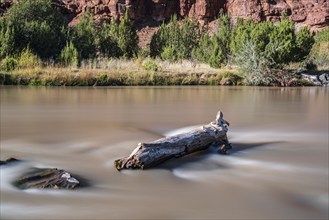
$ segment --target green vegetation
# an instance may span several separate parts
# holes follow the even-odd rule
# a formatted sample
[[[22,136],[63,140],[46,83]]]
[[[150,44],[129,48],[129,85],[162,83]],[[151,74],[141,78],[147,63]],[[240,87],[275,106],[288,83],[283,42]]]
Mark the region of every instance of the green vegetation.
[[[73,28],[68,31],[68,37],[72,42],[75,46],[81,59],[91,59],[95,57],[96,55],[96,50],[97,46],[96,41],[97,33],[96,28],[96,24],[92,16],[88,11],[87,13],[83,14],[82,18],[79,21]]]
[[[32,53],[39,57],[44,61],[53,60],[64,66],[81,64],[85,60],[89,59],[93,60],[100,56],[107,57],[123,57],[130,58],[134,56],[138,53],[138,37],[131,23],[127,12],[118,24],[113,20],[108,24],[105,23],[101,25],[96,24],[90,12],[85,13],[74,27],[69,28],[68,24],[61,13],[51,4],[52,0],[20,0],[18,3],[14,4],[0,20],[0,58],[3,59],[7,57],[17,57],[21,52],[27,48]]]
[[[155,58],[155,57],[159,57],[164,60],[175,61],[185,59],[190,59],[193,48],[196,47],[199,37],[198,31],[199,27],[197,21],[193,19],[191,20],[187,18],[183,20],[180,26],[175,15],[171,18],[170,23],[166,25],[163,23],[159,29],[152,37],[150,48],[150,55]]]
[[[311,50],[309,62],[313,63],[313,66],[318,67],[318,69],[323,70],[328,70],[329,68],[329,28],[327,28],[319,32],[315,37],[315,42]]]
[[[0,31],[1,35],[0,44],[0,57],[13,56],[14,54],[18,54],[25,48],[29,47],[32,52],[43,58],[52,58],[57,56],[65,45],[65,30],[62,29],[67,26],[65,20],[60,12],[52,7],[51,0],[20,0],[19,3],[15,4],[9,9],[4,17],[0,19]]]
[[[270,22],[262,22],[257,24],[250,20],[245,21],[239,20],[234,28],[233,27],[231,38],[231,52],[234,64],[238,66],[242,71],[246,81],[246,84],[253,85],[280,85],[284,84],[281,77],[276,76],[276,69],[284,69],[284,66],[292,62],[300,62],[305,60],[311,49],[314,40],[309,30],[305,28],[296,33],[293,22],[284,17],[282,20],[275,25]],[[286,73],[285,81],[288,78],[292,79],[296,76],[287,72]]]
[[[49,85],[50,80],[57,81],[51,85],[128,85],[171,85],[175,82],[179,85],[192,85],[196,84],[207,85],[229,84],[262,85],[277,85],[282,86],[291,85],[299,76],[289,67],[304,68],[324,70],[329,68],[329,28],[325,29],[314,36],[307,28],[302,28],[296,32],[294,23],[285,17],[275,24],[269,21],[256,23],[251,20],[238,19],[236,23],[232,23],[230,16],[220,12],[218,22],[217,31],[211,35],[205,26],[201,27],[197,20],[186,18],[180,21],[174,15],[168,23],[164,23],[152,37],[149,49],[138,49],[138,37],[127,12],[119,22],[113,19],[109,22],[96,23],[91,12],[86,12],[73,27],[69,27],[67,22],[63,16],[52,4],[52,0],[21,0],[9,9],[4,16],[0,18],[0,69],[4,84],[10,82],[17,84]],[[124,62],[128,65],[137,61],[136,71],[131,69],[123,74],[111,72],[114,64]],[[84,71],[93,69],[91,76],[82,76],[78,81],[70,71]],[[64,76],[56,76],[49,74],[49,69],[62,71],[62,67],[69,68]],[[207,64],[211,74],[207,75],[208,71],[201,73],[195,70],[196,66]],[[226,67],[233,68],[235,74],[218,75],[212,71],[222,72]],[[194,66],[191,70],[183,64],[187,59]],[[170,63],[177,66],[171,69],[165,62]],[[107,65],[102,65],[103,60],[107,60]],[[170,77],[174,72],[177,77]],[[38,74],[30,74],[38,70]],[[113,75],[119,78],[115,81]],[[122,71],[114,68],[118,72]]]
[[[6,71],[11,71],[16,69],[17,67],[17,60],[15,58],[9,57],[5,57],[1,62],[0,69]]]
[[[66,45],[61,52],[60,57],[60,62],[63,66],[67,67],[71,66],[72,67],[77,67],[78,63],[78,53],[77,49],[76,49],[71,41],[68,43],[67,41]]]
[[[28,48],[24,49],[23,50],[19,56],[18,59],[18,68],[22,69],[25,68],[33,68],[41,65],[41,63],[42,63],[40,59],[37,55],[33,54],[31,50]]]
[[[245,80],[245,84],[252,85],[284,85],[287,77],[291,80],[297,76],[287,71],[285,73],[286,77],[277,76],[277,69],[283,69],[289,64],[293,62],[304,62],[308,57],[315,39],[308,28],[303,28],[296,33],[294,23],[286,17],[276,24],[268,21],[264,22],[256,23],[251,20],[246,20],[238,19],[237,23],[232,27],[230,16],[220,13],[218,28],[218,32],[211,36],[208,35],[207,30],[202,30],[197,23],[193,25],[187,25],[186,18],[180,25],[174,16],[167,26],[163,24],[159,30],[153,36],[150,48],[152,57],[159,57],[164,60],[175,61],[185,59],[195,59],[200,62],[207,63],[212,67],[217,68],[222,68],[228,65],[238,67],[241,71],[241,75]],[[187,30],[186,32],[190,33],[190,42],[186,41],[182,30]],[[188,51],[187,55],[182,52]],[[190,44],[194,47],[189,48]]]

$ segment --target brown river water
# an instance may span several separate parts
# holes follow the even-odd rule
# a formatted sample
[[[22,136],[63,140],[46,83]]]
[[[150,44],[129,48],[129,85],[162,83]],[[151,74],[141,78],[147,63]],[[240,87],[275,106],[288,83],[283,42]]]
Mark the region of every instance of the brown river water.
[[[1,167],[1,194],[0,219],[6,219],[328,219],[328,159],[329,89],[322,87],[295,88],[231,87],[144,87],[80,88],[11,87],[1,86],[0,90],[1,94],[1,160],[13,157],[25,160],[21,163]],[[144,142],[196,128],[214,120],[218,109],[224,113],[224,117],[230,124],[228,136],[233,148],[229,155],[218,155],[215,149],[209,149],[200,153],[169,161],[154,169],[117,171],[113,165],[114,160],[129,155],[139,142]],[[37,189],[21,190],[14,187],[10,182],[32,167],[55,167],[64,169],[88,180],[90,186],[73,191],[63,190],[41,190]]]

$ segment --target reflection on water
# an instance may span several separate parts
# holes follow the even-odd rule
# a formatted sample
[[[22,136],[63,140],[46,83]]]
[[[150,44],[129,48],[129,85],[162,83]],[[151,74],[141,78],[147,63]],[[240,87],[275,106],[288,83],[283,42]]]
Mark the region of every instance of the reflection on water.
[[[1,218],[40,219],[52,218],[61,219],[116,219],[171,218],[217,219],[258,218],[305,219],[328,218],[328,103],[329,93],[327,88],[275,88],[231,87],[173,87],[85,88],[51,88],[1,87],[1,141],[1,159],[16,157],[25,161],[16,165],[1,168]],[[216,149],[210,149],[182,158],[170,161],[156,168],[144,171],[136,170],[126,170],[120,173],[115,170],[112,162],[117,158],[129,155],[139,142],[143,142],[189,130],[212,121],[218,110],[223,111],[225,119],[230,122],[229,138],[234,148],[229,155],[224,156],[216,154]],[[62,168],[86,178],[93,186],[75,191],[29,190],[21,191],[13,187],[10,182],[26,170],[34,166]]]

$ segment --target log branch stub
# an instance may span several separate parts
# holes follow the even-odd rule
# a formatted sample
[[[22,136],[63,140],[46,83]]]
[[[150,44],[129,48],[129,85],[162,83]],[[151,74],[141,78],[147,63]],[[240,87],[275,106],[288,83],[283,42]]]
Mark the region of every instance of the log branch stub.
[[[222,112],[218,111],[215,121],[192,131],[176,135],[159,139],[152,142],[140,143],[138,145],[128,157],[115,160],[114,164],[117,170],[128,169],[144,169],[153,167],[172,158],[178,158],[194,152],[204,150],[211,146],[219,146],[219,153],[226,154],[227,150],[232,148],[227,138],[227,134],[229,123],[224,120]]]

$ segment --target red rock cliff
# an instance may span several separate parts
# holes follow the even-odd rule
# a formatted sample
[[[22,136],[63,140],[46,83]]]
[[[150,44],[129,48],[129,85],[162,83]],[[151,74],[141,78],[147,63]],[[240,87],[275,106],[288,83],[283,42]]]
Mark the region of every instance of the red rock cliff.
[[[329,0],[53,0],[54,4],[58,5],[71,21],[71,24],[74,24],[81,14],[88,9],[94,13],[95,19],[100,20],[108,20],[113,17],[118,18],[122,16],[127,9],[129,9],[129,13],[132,19],[137,21],[145,20],[150,20],[160,21],[168,19],[171,15],[176,14],[182,17],[188,16],[197,18],[202,23],[211,21],[215,19],[221,9],[226,12],[229,12],[233,18],[239,17],[250,17],[257,21],[261,21],[265,20],[276,21],[284,14],[290,16],[292,20],[296,22],[298,26],[308,26],[314,29],[320,28],[329,25]],[[5,0],[0,2],[0,13],[10,6],[13,0]]]

